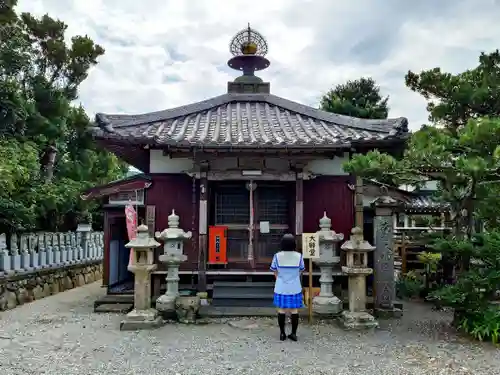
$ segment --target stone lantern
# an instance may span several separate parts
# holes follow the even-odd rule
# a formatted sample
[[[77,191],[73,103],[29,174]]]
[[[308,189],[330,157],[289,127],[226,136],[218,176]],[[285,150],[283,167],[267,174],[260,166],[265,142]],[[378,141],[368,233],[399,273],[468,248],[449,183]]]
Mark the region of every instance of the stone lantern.
[[[161,232],[155,232],[155,237],[164,243],[164,253],[160,255],[159,260],[167,265],[167,278],[166,276],[167,288],[166,293],[158,298],[156,302],[156,308],[164,315],[168,315],[175,312],[175,303],[176,299],[179,295],[179,265],[186,260],[187,256],[183,254],[184,241],[191,238],[192,234],[190,231],[186,232],[179,227],[179,217],[173,209],[171,214],[168,218],[168,228]]]
[[[319,281],[321,287],[319,296],[314,297],[313,302],[313,309],[316,314],[323,315],[338,315],[342,310],[342,301],[334,295],[332,286],[334,281],[333,276],[333,268],[340,263],[340,258],[337,245],[344,237],[342,233],[338,234],[331,229],[331,219],[326,216],[326,211],[323,216],[319,221],[320,230],[317,232],[319,240],[319,258],[313,260],[320,268],[321,276]]]
[[[125,330],[146,329],[158,327],[162,324],[162,320],[157,310],[151,307],[151,273],[158,267],[154,262],[154,249],[161,245],[148,235],[148,227],[144,225],[140,225],[137,229],[137,237],[125,245],[125,247],[133,249],[133,255],[127,269],[134,274],[134,279],[135,283],[134,290],[134,309],[126,315],[125,319],[120,323],[120,329]]]
[[[374,250],[374,247],[364,240],[362,229],[355,227],[352,230],[350,239],[341,246],[342,250],[346,251],[346,266],[342,266],[342,270],[348,277],[348,286],[349,310],[342,313],[342,319],[344,327],[350,329],[376,328],[378,324],[374,317],[366,311],[366,276],[372,274],[373,270],[368,267],[368,253]]]

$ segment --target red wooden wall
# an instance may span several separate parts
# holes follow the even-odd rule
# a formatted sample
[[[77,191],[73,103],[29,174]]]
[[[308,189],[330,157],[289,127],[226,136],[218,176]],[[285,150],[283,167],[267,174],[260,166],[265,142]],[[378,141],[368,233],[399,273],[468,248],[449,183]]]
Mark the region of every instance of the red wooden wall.
[[[187,241],[184,246],[184,252],[188,257],[188,261],[181,265],[181,269],[196,269],[198,260],[199,187],[196,183],[195,206],[193,206],[192,178],[183,174],[151,174],[152,185],[146,192],[146,204],[156,206],[156,216],[155,230],[160,231],[168,227],[168,218],[173,208],[180,217],[180,227],[186,231],[193,231],[193,240]],[[339,233],[343,233],[347,240],[354,223],[354,192],[349,189],[348,184],[352,182],[349,176],[322,176],[311,180],[304,181],[304,232],[316,232],[319,228],[319,220],[325,211],[332,221],[332,229]],[[291,199],[292,203],[293,211],[295,199]],[[162,270],[164,265],[158,264]],[[194,224],[193,221],[193,207],[194,209]]]
[[[195,189],[195,205],[193,206],[193,182],[192,178],[184,174],[151,174],[152,184],[150,188],[146,191],[146,205],[155,205],[155,231],[162,231],[168,227],[168,217],[174,208],[176,213],[180,218],[180,228],[186,231],[192,231],[193,238],[184,243],[184,254],[188,257],[187,262],[181,263],[181,269],[191,269],[198,263],[198,251],[197,247],[199,222],[198,223],[199,200],[199,188],[197,182]],[[162,270],[164,267],[160,262],[159,266]],[[193,220],[193,209],[194,207],[194,223]]]
[[[303,228],[305,233],[311,233],[319,230],[319,220],[326,210],[327,215],[332,221],[332,228],[335,232],[344,234],[344,238],[348,239],[351,230],[354,224],[354,192],[349,189],[348,184],[352,182],[349,176],[321,176],[313,179],[304,181],[304,212],[304,221]]]

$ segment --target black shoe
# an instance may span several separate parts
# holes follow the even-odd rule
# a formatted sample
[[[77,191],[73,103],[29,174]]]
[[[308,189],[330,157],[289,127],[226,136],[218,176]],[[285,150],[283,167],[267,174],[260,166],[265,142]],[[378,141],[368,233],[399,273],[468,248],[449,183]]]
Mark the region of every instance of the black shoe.
[[[285,341],[287,337],[285,333],[280,333],[280,341]]]
[[[298,339],[297,338],[296,334],[292,333],[288,335],[288,339],[293,340],[291,341],[297,342]]]

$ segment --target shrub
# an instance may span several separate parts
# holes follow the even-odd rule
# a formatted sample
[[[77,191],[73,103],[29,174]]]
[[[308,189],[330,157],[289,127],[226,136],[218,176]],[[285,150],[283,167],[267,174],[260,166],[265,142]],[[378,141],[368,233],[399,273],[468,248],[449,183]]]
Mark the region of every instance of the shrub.
[[[455,284],[445,286],[431,293],[429,298],[444,306],[452,307],[454,311],[454,326],[470,334],[478,340],[489,340],[498,343],[498,333],[500,326],[500,313],[498,307],[491,303],[495,298],[500,282],[500,232],[491,232],[478,235],[467,244],[457,244],[459,251],[468,248],[469,250],[467,255],[476,260],[476,265],[472,265],[469,270],[458,274]],[[440,246],[444,245],[442,240]]]
[[[406,274],[400,277],[399,278],[396,283],[396,293],[398,298],[403,299],[407,299],[417,297],[419,296],[423,288],[422,282],[417,274],[411,271]]]
[[[494,344],[499,344],[500,326],[500,311],[497,305],[492,305],[484,311],[480,313],[471,314],[463,316],[457,323],[457,328],[472,336],[474,338],[480,341],[490,341]]]

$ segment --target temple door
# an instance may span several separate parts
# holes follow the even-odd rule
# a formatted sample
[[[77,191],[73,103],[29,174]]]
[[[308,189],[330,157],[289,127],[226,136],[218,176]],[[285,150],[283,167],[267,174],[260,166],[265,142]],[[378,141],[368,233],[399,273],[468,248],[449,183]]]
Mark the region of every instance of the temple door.
[[[244,183],[239,181],[232,183],[221,183],[214,187],[214,217],[214,224],[227,227],[227,250],[228,262],[231,264],[240,263],[246,268],[248,264],[249,236],[250,214],[250,205],[249,192]]]
[[[280,243],[282,236],[290,230],[290,204],[289,200],[293,189],[289,183],[271,183],[262,181],[257,184],[254,196],[255,214],[254,249],[257,268],[268,268],[274,254],[280,250]],[[261,226],[269,227],[265,229],[262,231]]]

